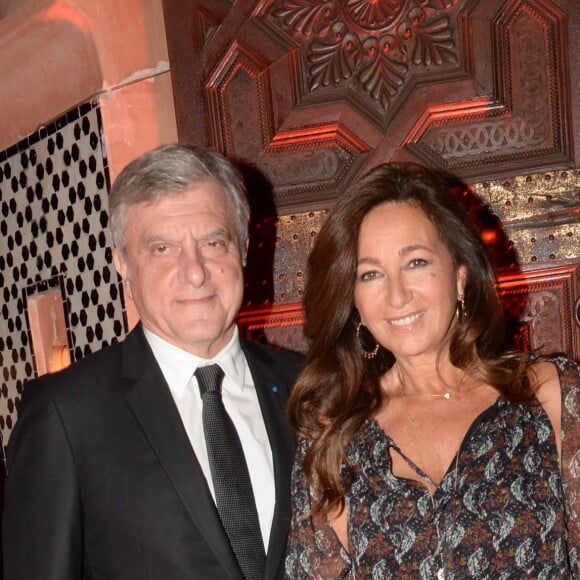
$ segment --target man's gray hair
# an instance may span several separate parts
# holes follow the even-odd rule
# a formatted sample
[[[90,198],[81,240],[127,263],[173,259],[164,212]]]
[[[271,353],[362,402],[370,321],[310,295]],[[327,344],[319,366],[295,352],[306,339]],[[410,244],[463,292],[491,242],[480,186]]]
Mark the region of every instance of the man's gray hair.
[[[109,216],[114,245],[124,254],[126,250],[124,233],[126,225],[125,220],[127,209],[136,204],[157,202],[168,196],[179,194],[209,181],[216,183],[221,187],[226,197],[227,206],[235,222],[237,238],[240,251],[244,256],[250,213],[245,187],[240,174],[228,159],[216,151],[187,145],[171,144],[159,147],[142,155],[127,165],[118,176],[112,186],[109,197]]]

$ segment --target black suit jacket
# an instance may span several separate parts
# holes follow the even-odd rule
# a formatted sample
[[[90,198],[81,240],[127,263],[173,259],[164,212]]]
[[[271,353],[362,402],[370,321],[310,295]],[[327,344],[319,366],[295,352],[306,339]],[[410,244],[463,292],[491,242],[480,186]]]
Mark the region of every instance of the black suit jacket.
[[[225,536],[217,511],[169,390],[139,325],[124,341],[89,356],[56,375],[46,375],[29,383],[25,388],[18,421],[9,440],[4,528],[5,580],[192,580],[237,580],[241,576],[233,553]],[[289,491],[294,438],[286,422],[284,408],[290,388],[301,365],[301,356],[243,340],[241,344],[253,376],[272,449],[276,487],[276,507],[267,556],[266,578],[274,579],[282,576],[284,550],[290,516]]]

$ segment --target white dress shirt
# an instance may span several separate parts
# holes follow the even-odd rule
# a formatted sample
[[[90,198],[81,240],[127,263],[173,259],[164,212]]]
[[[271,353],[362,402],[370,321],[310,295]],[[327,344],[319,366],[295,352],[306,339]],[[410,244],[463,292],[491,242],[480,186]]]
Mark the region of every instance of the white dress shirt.
[[[222,396],[224,405],[236,428],[241,442],[248,467],[259,518],[260,526],[266,552],[275,508],[275,489],[272,454],[253,379],[239,341],[238,330],[234,328],[234,335],[226,347],[211,360],[200,358],[173,345],[144,328],[145,335],[169,387],[193,449],[207,481],[211,493],[215,502],[215,497],[202,423],[202,402],[197,381],[193,374],[198,367],[216,363],[223,369],[225,375],[222,385]]]

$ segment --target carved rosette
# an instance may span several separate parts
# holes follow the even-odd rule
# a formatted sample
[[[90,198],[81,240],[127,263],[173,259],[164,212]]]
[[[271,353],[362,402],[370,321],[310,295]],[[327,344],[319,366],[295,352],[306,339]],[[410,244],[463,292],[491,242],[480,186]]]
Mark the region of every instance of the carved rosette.
[[[379,2],[366,0],[354,0],[322,2],[318,0],[280,0],[273,3],[268,12],[270,21],[291,35],[299,45],[305,65],[308,89],[312,93],[339,88],[358,93],[362,91],[370,102],[382,112],[388,111],[414,73],[424,75],[434,68],[456,66],[458,62],[457,43],[449,14],[455,1],[440,3],[433,0],[383,0]]]

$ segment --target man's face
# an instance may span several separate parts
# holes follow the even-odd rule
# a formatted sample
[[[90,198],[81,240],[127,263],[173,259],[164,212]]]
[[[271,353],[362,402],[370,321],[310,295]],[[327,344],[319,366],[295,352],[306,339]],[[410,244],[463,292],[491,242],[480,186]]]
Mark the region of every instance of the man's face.
[[[191,188],[184,193],[169,196],[153,204],[138,204],[128,208],[125,219],[125,255],[115,249],[115,264],[124,281],[125,291],[134,302],[144,327],[178,347],[203,358],[211,358],[225,346],[232,336],[236,316],[241,305],[243,292],[242,252],[238,245],[234,220],[227,208],[225,194],[215,182],[207,181]]]

